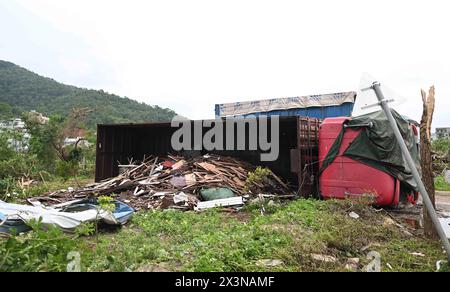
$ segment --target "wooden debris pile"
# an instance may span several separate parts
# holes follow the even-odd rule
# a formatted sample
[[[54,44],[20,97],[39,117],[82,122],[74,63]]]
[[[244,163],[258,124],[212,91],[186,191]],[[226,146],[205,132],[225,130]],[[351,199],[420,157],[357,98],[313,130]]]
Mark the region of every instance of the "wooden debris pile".
[[[60,191],[37,199],[52,204],[60,203],[70,200],[92,196],[111,196],[129,205],[137,210],[144,209],[162,209],[171,208],[185,210],[193,210],[202,199],[201,194],[201,189],[220,188],[226,188],[232,191],[236,197],[243,196],[255,196],[262,192],[268,194],[281,196],[292,195],[292,189],[273,173],[259,180],[248,181],[249,173],[257,169],[252,165],[230,157],[224,157],[208,155],[188,159],[180,157],[168,156],[163,158],[157,157],[150,157],[139,163],[131,161],[128,165],[118,165],[121,173],[116,177],[75,190]]]

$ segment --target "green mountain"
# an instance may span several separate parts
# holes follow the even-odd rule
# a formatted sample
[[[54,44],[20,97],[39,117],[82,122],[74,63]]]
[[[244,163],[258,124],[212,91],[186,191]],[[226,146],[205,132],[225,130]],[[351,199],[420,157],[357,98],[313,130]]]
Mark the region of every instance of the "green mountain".
[[[87,121],[87,127],[93,129],[100,123],[125,123],[138,122],[167,121],[177,114],[174,111],[156,106],[152,106],[112,94],[107,93],[101,90],[92,90],[79,88],[60,83],[52,79],[40,76],[30,71],[20,67],[12,63],[0,60],[0,110],[5,110],[10,111],[15,114],[25,111],[35,110],[46,115],[58,114],[63,116],[69,113],[72,108],[87,107],[94,110],[90,115]]]

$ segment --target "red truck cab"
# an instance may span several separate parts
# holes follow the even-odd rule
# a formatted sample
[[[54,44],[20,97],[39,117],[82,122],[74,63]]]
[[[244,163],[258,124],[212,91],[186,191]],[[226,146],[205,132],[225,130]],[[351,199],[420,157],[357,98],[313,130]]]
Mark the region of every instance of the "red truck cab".
[[[409,202],[415,204],[418,198],[418,193],[407,191],[402,185],[399,180],[384,172],[342,155],[348,147],[360,133],[362,128],[346,128],[338,154],[334,161],[321,173],[319,180],[319,188],[321,196],[325,199],[338,199],[353,198],[357,199],[366,197],[372,201],[374,205],[398,207],[402,203]],[[320,127],[319,134],[319,168],[322,168],[322,163],[336,139],[342,131],[344,122],[351,118],[343,117],[341,118],[329,118],[324,120]],[[412,126],[415,134],[418,132],[414,125]]]

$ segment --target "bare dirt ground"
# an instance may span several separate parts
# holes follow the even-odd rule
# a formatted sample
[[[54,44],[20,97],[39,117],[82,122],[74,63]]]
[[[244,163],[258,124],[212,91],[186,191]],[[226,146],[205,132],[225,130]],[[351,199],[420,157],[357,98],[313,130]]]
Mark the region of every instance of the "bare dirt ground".
[[[387,210],[391,217],[399,223],[409,229],[410,232],[416,234],[423,234],[423,222],[422,218],[423,208],[423,203],[420,198],[416,206],[412,206],[402,209],[395,209]],[[436,204],[438,216],[442,218],[450,218],[450,192],[436,191]]]

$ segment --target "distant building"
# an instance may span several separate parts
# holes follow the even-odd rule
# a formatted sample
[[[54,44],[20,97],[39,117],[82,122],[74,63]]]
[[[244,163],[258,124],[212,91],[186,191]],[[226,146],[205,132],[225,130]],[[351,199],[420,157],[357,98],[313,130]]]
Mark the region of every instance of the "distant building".
[[[29,150],[29,142],[30,136],[29,134],[25,134],[19,139],[20,138],[14,139],[15,138],[8,139],[8,142],[11,148],[15,150],[17,152],[25,152]]]
[[[25,122],[19,118],[5,121],[0,121],[0,133],[5,132],[10,133],[10,137],[12,137],[7,140],[11,148],[18,152],[24,152],[29,150],[29,144],[31,137],[27,130]]]
[[[21,152],[28,151],[29,147],[29,142],[31,137],[26,128],[25,122],[24,122],[19,118],[14,119],[6,121],[0,121],[0,133],[5,132],[10,133],[11,137],[8,140],[9,146],[17,152]]]
[[[12,138],[8,139],[11,148],[12,148],[18,152],[28,151],[31,137],[27,129],[26,124],[21,118],[16,118],[11,120],[0,121],[0,133],[4,131],[10,132]],[[32,120],[39,124],[43,125],[49,122],[49,118],[42,115],[42,114],[35,111],[28,112],[28,117]]]
[[[436,128],[436,134],[437,138],[450,138],[450,127],[445,127],[447,128]]]
[[[18,119],[15,119],[7,121],[1,121],[0,124],[0,129],[14,130],[19,131],[23,131],[25,128],[26,127],[25,122],[23,122],[20,118],[16,118]]]
[[[13,129],[16,129],[21,130],[25,129],[26,126],[24,121],[21,120],[23,119],[18,118],[13,120],[12,125]]]

